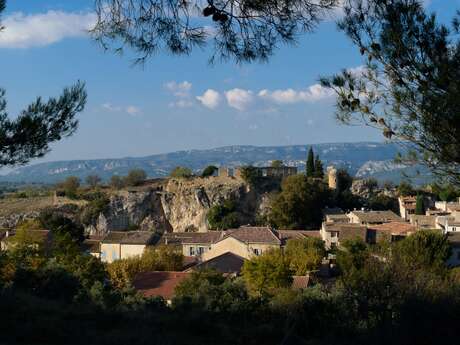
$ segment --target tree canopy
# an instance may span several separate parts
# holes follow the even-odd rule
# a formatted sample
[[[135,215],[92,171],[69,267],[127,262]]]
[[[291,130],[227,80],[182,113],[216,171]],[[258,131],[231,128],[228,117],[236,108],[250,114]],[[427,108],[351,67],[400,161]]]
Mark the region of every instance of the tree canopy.
[[[0,167],[8,165],[24,164],[35,158],[43,157],[50,149],[49,145],[53,143],[73,134],[76,130],[78,126],[78,121],[75,116],[85,108],[87,94],[85,90],[84,83],[78,81],[73,87],[65,88],[61,96],[44,101],[39,97],[18,115],[13,119],[9,118],[7,110],[6,91],[0,87]],[[0,0],[0,16],[6,6],[6,0]],[[0,23],[0,36],[4,28]]]
[[[327,12],[336,7],[338,0],[231,0],[227,1],[221,0],[193,1],[189,0],[95,0],[95,7],[97,15],[97,22],[92,31],[93,38],[106,49],[113,48],[119,52],[128,46],[138,54],[138,61],[144,61],[159,51],[164,51],[174,54],[189,54],[196,48],[212,45],[211,62],[217,58],[225,60],[233,59],[239,62],[264,61],[268,59],[279,44],[295,42],[297,35],[306,32],[311,32]]]
[[[460,26],[460,22],[456,16],[451,29],[439,23],[435,15],[427,14],[420,0],[382,0],[376,1],[354,0],[344,0],[345,14],[338,27],[346,34],[357,47],[366,60],[365,65],[358,69],[346,70],[329,78],[322,78],[322,84],[335,90],[337,94],[337,118],[347,124],[360,123],[380,129],[386,138],[396,140],[407,146],[412,153],[407,158],[413,162],[419,161],[425,164],[437,174],[448,178],[455,183],[460,184],[460,99],[459,95],[460,79],[460,43],[457,39]]]
[[[298,229],[306,229],[316,227],[320,225],[322,218],[322,210],[327,204],[330,198],[330,193],[328,188],[325,184],[310,179],[304,175],[293,175],[286,178],[282,183],[281,188],[281,192],[275,196],[271,203],[271,210],[269,216],[270,223],[277,228]]]

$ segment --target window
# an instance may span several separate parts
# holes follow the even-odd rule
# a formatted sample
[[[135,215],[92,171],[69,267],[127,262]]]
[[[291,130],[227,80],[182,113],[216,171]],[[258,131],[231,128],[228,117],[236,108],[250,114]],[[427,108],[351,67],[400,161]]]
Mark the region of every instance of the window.
[[[255,255],[259,256],[261,254],[261,250],[256,248],[254,248],[253,251]]]
[[[198,247],[198,254],[200,255],[204,253],[205,249],[204,247]]]
[[[190,256],[195,256],[195,247],[191,247],[190,246],[189,251]]]
[[[331,232],[331,237],[334,238],[338,238],[338,232]]]

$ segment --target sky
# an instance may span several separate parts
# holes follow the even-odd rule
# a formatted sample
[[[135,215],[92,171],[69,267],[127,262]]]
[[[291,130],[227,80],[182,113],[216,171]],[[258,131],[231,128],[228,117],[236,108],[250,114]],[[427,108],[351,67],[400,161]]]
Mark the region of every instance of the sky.
[[[133,57],[130,53],[120,56],[102,50],[85,32],[94,23],[93,0],[9,0],[1,22],[6,28],[0,35],[0,87],[6,89],[10,116],[14,117],[39,95],[45,98],[59,95],[63,88],[81,80],[87,84],[88,102],[84,112],[79,115],[80,127],[76,134],[53,145],[52,150],[46,157],[33,163],[44,161],[142,156],[179,150],[204,149],[230,145],[256,145],[261,146],[303,144],[332,142],[383,141],[381,133],[369,128],[344,126],[337,123],[334,116],[334,95],[318,86],[318,77],[332,75],[344,68],[356,68],[362,65],[361,57],[342,32],[338,31],[333,20],[326,20],[311,34],[303,35],[296,45],[280,46],[268,63],[257,63],[238,65],[231,61],[209,65],[209,50],[196,50],[189,56],[177,57],[160,53],[149,60],[142,66],[133,66]],[[436,12],[443,21],[449,21],[460,6],[460,0],[427,0],[427,9]]]

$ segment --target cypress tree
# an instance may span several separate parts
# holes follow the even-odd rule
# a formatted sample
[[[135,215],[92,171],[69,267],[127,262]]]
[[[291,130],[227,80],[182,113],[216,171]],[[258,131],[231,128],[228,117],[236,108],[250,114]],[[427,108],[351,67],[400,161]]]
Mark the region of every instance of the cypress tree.
[[[324,173],[322,161],[320,160],[319,155],[316,155],[315,161],[314,164],[315,171],[314,176],[318,178],[322,178],[324,177]]]
[[[415,214],[418,215],[424,215],[425,213],[424,201],[423,196],[419,194],[416,198],[416,203]]]
[[[314,153],[312,147],[310,147],[310,151],[309,149],[306,165],[306,176],[309,177],[314,177],[315,170],[314,157]]]

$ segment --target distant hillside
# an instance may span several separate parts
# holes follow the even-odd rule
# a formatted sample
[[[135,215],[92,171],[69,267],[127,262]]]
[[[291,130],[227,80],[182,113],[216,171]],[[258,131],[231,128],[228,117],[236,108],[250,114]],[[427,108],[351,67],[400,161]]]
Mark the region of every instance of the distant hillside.
[[[205,150],[197,150],[181,151],[135,158],[102,159],[88,160],[62,161],[37,164],[16,169],[6,175],[0,177],[0,181],[32,183],[55,183],[69,176],[77,176],[83,179],[89,174],[97,174],[105,180],[109,179],[112,175],[126,175],[130,169],[139,168],[145,170],[150,177],[166,177],[175,166],[186,166],[198,173],[205,167],[212,164],[218,166],[238,166],[251,164],[258,166],[268,166],[272,160],[283,160],[287,165],[296,166],[301,170],[305,168],[305,161],[309,145],[296,145],[294,146],[276,146],[268,147],[246,146],[231,146]],[[400,148],[393,144],[389,144],[370,142],[360,142],[358,143],[342,143],[316,144],[312,145],[315,153],[320,155],[325,167],[329,165],[347,168],[352,175],[357,174],[361,177],[367,177],[375,175],[382,180],[388,178],[396,182],[401,178],[400,172],[407,168],[393,164],[393,160]]]

